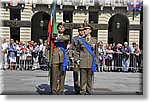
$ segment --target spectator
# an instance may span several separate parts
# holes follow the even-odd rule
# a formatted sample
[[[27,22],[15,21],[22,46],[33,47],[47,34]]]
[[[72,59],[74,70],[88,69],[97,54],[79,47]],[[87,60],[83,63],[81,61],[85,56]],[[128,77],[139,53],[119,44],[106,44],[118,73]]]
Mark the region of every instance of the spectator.
[[[33,58],[33,65],[32,69],[34,70],[38,68],[39,68],[39,63],[38,59],[39,55],[39,47],[36,42],[34,42],[33,49],[33,54],[32,52]]]
[[[6,38],[4,37],[2,37],[2,67],[5,71],[8,67],[7,58],[7,49],[8,45],[6,41]]]
[[[109,44],[109,45],[113,51],[113,44]]]
[[[32,63],[32,50],[29,44],[27,46],[26,53],[27,51],[26,55],[27,53],[26,62],[27,70],[32,70],[32,65],[31,67]]]
[[[43,49],[44,51],[43,40],[41,39],[39,39],[39,57],[38,61],[39,59],[40,69],[42,69],[43,61],[44,59],[43,54],[44,54],[43,51],[44,53]]]
[[[129,64],[130,54],[131,52],[131,48],[129,47],[127,42],[124,42],[124,45],[121,50],[123,54],[122,63],[123,69],[122,69],[124,72],[128,72]]]
[[[119,70],[117,71],[121,70],[122,66],[122,55],[121,48],[122,46],[119,42],[114,48],[114,66],[115,70]]]
[[[131,49],[131,53],[134,53],[136,47],[136,43],[134,42],[133,41]]]
[[[20,58],[19,60],[20,56],[20,42],[19,44],[18,40],[16,40],[16,44],[17,54],[16,60],[17,64],[16,68],[18,69],[19,67],[20,62],[19,64],[19,62]]]
[[[48,54],[46,47],[47,49],[47,42],[44,42],[43,47],[43,70],[48,70],[48,67],[44,66],[47,65],[48,62],[46,61],[48,61],[46,57],[47,56],[48,56],[47,52]]]
[[[99,41],[98,54],[99,63],[99,67],[98,71],[103,71],[104,69],[105,62],[105,58],[104,57],[106,52],[105,51],[102,40],[100,43]]]
[[[111,46],[108,46],[108,49],[106,51],[106,58],[105,56],[106,61],[106,65],[108,69],[108,71],[111,71],[112,69],[112,65],[113,55],[113,51]]]
[[[26,64],[25,66],[26,58],[26,52],[27,48],[26,47],[25,42],[21,42],[20,51],[20,70],[24,70],[22,69],[26,70]]]
[[[16,44],[14,43],[14,39],[11,39],[10,42],[10,44],[8,44],[8,54],[9,60],[10,70],[16,70],[16,65],[15,67],[16,61],[17,51],[16,47],[17,48]]]
[[[138,45],[136,43],[135,51],[134,52],[136,57],[136,61],[137,65],[136,66],[140,67],[141,62],[141,58],[140,57],[141,51]]]
[[[105,44],[104,49],[107,50],[109,45],[110,44]]]

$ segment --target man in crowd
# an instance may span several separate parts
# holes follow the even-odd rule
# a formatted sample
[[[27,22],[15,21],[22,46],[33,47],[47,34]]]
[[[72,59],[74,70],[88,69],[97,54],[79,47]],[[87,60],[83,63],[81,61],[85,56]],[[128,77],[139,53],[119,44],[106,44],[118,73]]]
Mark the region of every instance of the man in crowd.
[[[7,49],[8,45],[6,41],[6,38],[4,37],[2,37],[2,67],[5,71],[8,67],[7,64],[8,66],[7,59]]]
[[[121,69],[125,72],[128,72],[129,64],[131,62],[129,62],[131,50],[131,48],[129,47],[127,42],[124,42],[124,45],[121,50],[123,54],[122,65],[123,69]]]
[[[138,45],[134,42],[132,43],[131,52],[133,56],[133,62],[134,60],[133,65],[134,67],[138,66],[139,68],[141,61],[140,57],[141,51]]]
[[[52,61],[52,69],[51,73],[52,87],[52,94],[55,95],[63,95],[64,93],[64,86],[66,71],[66,67],[68,66],[68,62],[67,58],[66,53],[67,46],[70,39],[70,36],[69,35],[65,35],[64,32],[65,31],[64,22],[60,22],[62,23],[59,23],[57,27],[58,31],[58,35],[57,37],[53,37],[52,40],[56,41],[55,42],[54,46],[55,44],[54,51]]]
[[[9,42],[8,46],[7,50],[8,48],[8,52],[9,60],[10,70],[16,70],[16,65],[15,67],[16,61],[17,51],[16,47],[17,49],[16,43],[15,45],[14,39],[10,39],[10,44]]]

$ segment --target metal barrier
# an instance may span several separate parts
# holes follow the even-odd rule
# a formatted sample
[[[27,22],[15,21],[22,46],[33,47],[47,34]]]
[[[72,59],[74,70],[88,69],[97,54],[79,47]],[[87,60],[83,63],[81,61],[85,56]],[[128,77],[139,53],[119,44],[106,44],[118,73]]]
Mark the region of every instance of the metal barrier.
[[[114,71],[121,71],[122,67],[122,64],[123,54],[115,53],[113,55],[114,67]]]
[[[44,56],[43,58],[43,56],[39,58],[39,52],[36,52],[36,55],[34,52],[30,52],[30,53],[26,51],[21,51],[21,50],[17,52],[16,61],[16,63],[10,63],[8,60],[7,65],[8,66],[7,69],[14,70],[35,70],[37,69],[48,70],[48,64],[49,64],[45,58]],[[6,58],[9,59],[9,56]]]
[[[107,59],[106,57],[105,61],[104,70],[100,70],[103,71],[122,71],[123,67],[122,65],[123,61],[124,55],[120,53],[114,53],[113,55],[113,59]],[[141,59],[142,55],[130,54],[129,59],[129,70],[127,71],[136,72],[142,72],[143,70],[143,66],[141,66],[142,60]],[[100,67],[104,67],[102,66],[97,66]]]
[[[42,59],[43,62],[41,63],[39,63],[39,57],[38,54],[32,53],[31,56],[28,56],[28,53],[22,51],[22,52],[19,53],[19,56],[15,57],[17,58],[17,62],[14,65],[14,67],[15,65],[17,70],[35,70],[37,69],[48,70],[49,64],[48,62],[44,57],[40,58],[40,60]],[[124,55],[122,54],[114,53],[113,55],[113,59],[104,59],[103,62],[104,60],[103,64],[98,64],[97,72],[98,71],[122,71],[122,62]],[[136,72],[143,72],[143,56],[142,54],[138,55],[134,54],[130,54],[129,59],[129,71]],[[72,70],[73,68],[73,64],[71,63],[69,63],[69,67],[68,65],[67,70]],[[13,65],[13,64],[10,63],[9,66]]]

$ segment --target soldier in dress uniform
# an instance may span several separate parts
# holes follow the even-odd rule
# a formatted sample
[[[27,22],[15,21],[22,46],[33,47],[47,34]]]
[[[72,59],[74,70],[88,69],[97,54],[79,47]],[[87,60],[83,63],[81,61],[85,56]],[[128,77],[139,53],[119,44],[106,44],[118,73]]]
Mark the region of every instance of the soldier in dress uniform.
[[[68,43],[70,39],[70,36],[69,35],[65,35],[64,32],[65,31],[64,22],[60,22],[62,23],[59,23],[57,27],[58,31],[58,35],[59,36],[50,38],[55,41],[55,42],[54,46],[55,45],[52,61],[52,70],[51,72],[52,76],[51,74],[52,84],[52,94],[55,95],[63,95],[64,93],[64,83],[65,81],[66,69],[65,69],[68,65],[68,61],[66,55],[66,50]]]
[[[84,37],[82,37],[79,39],[79,43],[80,57],[80,67],[79,65],[80,69],[80,91],[81,95],[88,95],[92,94],[93,78],[93,74],[96,70],[96,66],[97,66],[98,59],[97,40],[95,38],[91,37],[92,27],[90,25],[86,24],[84,24]]]
[[[79,35],[78,35],[74,37],[73,37],[72,42],[71,46],[72,44],[72,48],[73,52],[72,50],[72,55],[74,66],[73,71],[74,85],[74,89],[76,93],[76,94],[80,94],[80,90],[79,77],[79,73],[80,75],[79,71],[80,73],[79,68],[79,62],[80,64],[79,56],[80,58],[79,54],[80,56],[79,45],[78,47],[79,43],[79,38],[83,37],[84,35],[84,29],[83,25],[79,25],[81,26],[78,28]]]

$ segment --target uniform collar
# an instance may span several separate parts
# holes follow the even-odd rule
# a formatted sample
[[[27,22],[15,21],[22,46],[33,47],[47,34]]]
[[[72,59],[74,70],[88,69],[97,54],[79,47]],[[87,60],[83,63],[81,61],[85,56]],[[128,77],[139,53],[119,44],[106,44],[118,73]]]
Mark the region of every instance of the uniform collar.
[[[58,36],[60,36],[64,35],[64,33],[60,33],[62,34],[58,33]]]

